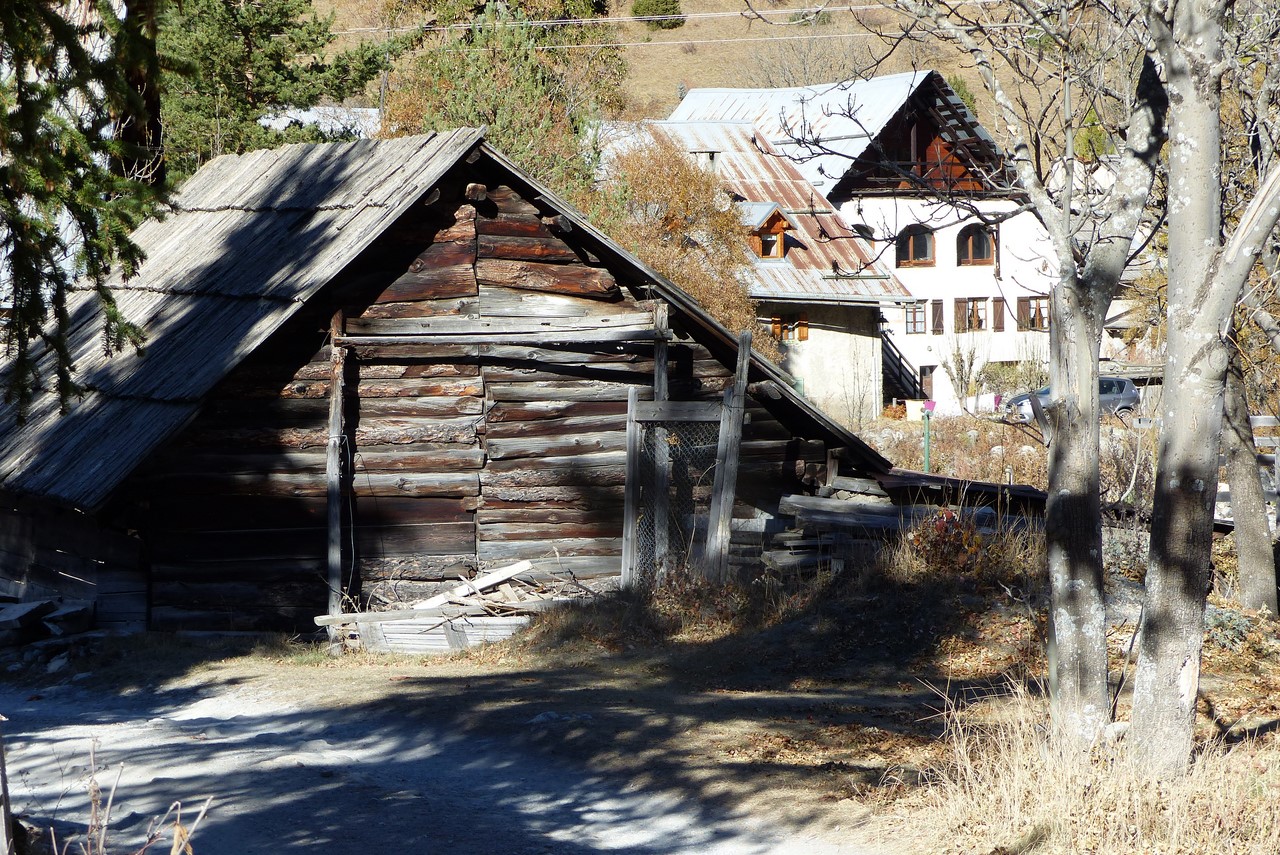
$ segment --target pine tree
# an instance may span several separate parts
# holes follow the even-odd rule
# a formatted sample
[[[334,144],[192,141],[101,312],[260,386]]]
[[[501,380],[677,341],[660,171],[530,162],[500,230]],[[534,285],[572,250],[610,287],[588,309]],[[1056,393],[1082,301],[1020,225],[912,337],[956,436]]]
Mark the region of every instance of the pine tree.
[[[401,69],[387,98],[384,132],[394,136],[464,126],[488,126],[487,140],[552,188],[569,195],[590,185],[594,167],[585,137],[589,126],[606,110],[620,106],[624,64],[616,48],[597,45],[613,40],[604,26],[530,26],[529,16],[515,4],[493,4],[476,13],[473,9],[437,11],[436,25],[447,28]],[[566,0],[539,14],[570,19],[592,15],[598,10],[581,0]],[[565,48],[576,43],[583,49]]]
[[[325,137],[317,128],[291,127],[281,131],[262,126],[261,120],[291,108],[308,108],[327,100],[339,102],[362,92],[369,82],[412,41],[408,37],[377,44],[369,42],[331,56],[325,55],[334,39],[331,16],[322,19],[313,13],[310,0],[260,0],[252,4],[226,0],[185,0],[180,4],[171,4],[160,21],[159,48],[179,72],[168,76],[163,97],[166,160],[169,169],[179,177],[193,173],[202,163],[221,154],[275,147],[288,142],[317,141]]]
[[[105,342],[108,349],[141,342],[136,332],[119,315],[104,282],[114,263],[129,277],[142,259],[128,235],[159,203],[161,191],[111,168],[111,164],[139,157],[137,150],[113,134],[113,118],[125,115],[146,119],[145,107],[112,54],[122,23],[106,9],[104,16],[83,13],[76,21],[59,0],[7,0],[0,4],[0,300],[7,304],[2,336],[9,361],[5,394],[25,407],[39,388],[56,390],[64,406],[75,391],[72,362],[66,344],[69,321],[66,298],[77,276],[102,297],[106,320]]]

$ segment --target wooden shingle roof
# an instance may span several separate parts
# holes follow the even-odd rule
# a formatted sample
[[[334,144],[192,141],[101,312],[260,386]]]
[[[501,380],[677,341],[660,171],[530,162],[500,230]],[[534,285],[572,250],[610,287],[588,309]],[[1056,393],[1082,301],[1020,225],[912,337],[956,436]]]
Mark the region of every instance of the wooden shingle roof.
[[[387,140],[293,146],[219,158],[207,164],[182,187],[165,219],[147,222],[133,236],[148,257],[134,279],[110,283],[123,316],[146,332],[145,352],[104,353],[102,315],[96,292],[84,288],[69,295],[70,347],[83,393],[62,415],[54,392],[39,393],[22,421],[15,405],[0,405],[0,489],[12,495],[32,495],[85,510],[96,510],[152,451],[191,420],[212,388],[278,329],[464,158],[489,157],[544,206],[565,214],[631,282],[668,301],[716,350],[736,349],[736,339],[684,293],[591,226],[567,205],[483,142],[484,129],[463,129],[431,135]],[[756,355],[752,375],[775,388],[773,406],[851,452],[863,466],[885,472],[892,464],[792,391],[779,369]]]
[[[483,130],[461,129],[446,133],[384,141],[295,146],[215,159],[184,184],[165,219],[148,221],[133,236],[148,257],[134,279],[110,283],[123,316],[147,333],[145,352],[104,353],[98,296],[91,290],[78,290],[69,297],[70,329],[69,344],[84,395],[60,415],[56,394],[39,394],[22,423],[12,404],[0,409],[0,484],[12,493],[37,495],[85,509],[97,507],[153,448],[189,420],[206,393],[483,139]]]

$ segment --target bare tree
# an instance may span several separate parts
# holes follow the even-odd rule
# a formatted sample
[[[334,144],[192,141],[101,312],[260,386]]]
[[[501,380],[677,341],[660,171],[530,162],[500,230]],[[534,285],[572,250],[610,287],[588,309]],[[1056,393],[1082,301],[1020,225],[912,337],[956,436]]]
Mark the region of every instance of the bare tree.
[[[1168,337],[1161,439],[1158,453],[1147,592],[1135,680],[1131,735],[1134,758],[1150,774],[1168,775],[1184,768],[1190,756],[1198,683],[1226,373],[1229,362],[1227,339],[1234,308],[1280,217],[1280,170],[1273,166],[1258,177],[1255,193],[1232,228],[1222,217],[1222,80],[1236,58],[1226,52],[1226,23],[1245,25],[1236,15],[1246,13],[1251,4],[1237,6],[1228,0],[1182,0],[1144,5],[1142,9],[1170,96]]]
[[[1102,564],[1099,441],[1098,360],[1105,316],[1142,228],[1158,169],[1167,103],[1156,63],[1130,13],[1099,4],[1010,2],[1000,5],[953,4],[942,0],[883,0],[906,16],[900,29],[880,33],[893,52],[908,39],[945,39],[968,56],[995,104],[1002,153],[1018,182],[1008,190],[1045,225],[1057,257],[1057,285],[1051,293],[1050,384],[1054,394],[1048,409],[1052,435],[1046,533],[1051,590],[1049,676],[1056,734],[1068,744],[1084,748],[1096,741],[1109,719]],[[1076,141],[1086,128],[1103,135],[1110,156],[1101,163],[1096,144],[1077,154]]]

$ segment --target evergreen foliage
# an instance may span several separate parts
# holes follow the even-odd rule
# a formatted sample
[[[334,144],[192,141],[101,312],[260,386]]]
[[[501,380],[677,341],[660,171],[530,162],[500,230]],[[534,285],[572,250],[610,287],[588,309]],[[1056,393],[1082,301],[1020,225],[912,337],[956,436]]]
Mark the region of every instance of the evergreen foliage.
[[[0,4],[0,300],[9,308],[2,335],[10,366],[6,379],[6,395],[26,407],[39,387],[56,389],[64,406],[75,391],[66,337],[73,320],[68,313],[68,295],[76,275],[85,275],[85,287],[97,289],[106,311],[105,346],[109,349],[142,342],[138,332],[121,318],[104,284],[112,265],[118,263],[126,277],[133,274],[142,257],[128,235],[160,202],[160,191],[110,166],[141,157],[139,152],[113,134],[116,118],[127,116],[146,121],[146,109],[113,53],[129,50],[120,22],[103,3],[100,16],[89,14],[73,22],[59,0],[6,0]]]
[[[634,17],[658,17],[663,19],[646,21],[646,26],[650,29],[674,29],[685,25],[685,19],[682,15],[680,0],[634,0],[631,10]]]
[[[260,121],[290,108],[310,108],[326,100],[340,102],[363,91],[370,81],[411,42],[405,38],[377,44],[369,42],[331,56],[326,54],[334,38],[331,29],[333,17],[319,18],[312,10],[310,0],[258,0],[252,4],[228,0],[185,0],[170,5],[160,23],[159,48],[183,72],[168,77],[163,99],[166,157],[169,169],[181,177],[191,174],[204,162],[221,154],[274,147],[290,142],[319,141],[325,136],[318,128],[293,126],[281,131],[262,126]]]
[[[619,106],[624,67],[616,49],[546,50],[546,44],[609,42],[604,27],[580,26],[552,27],[524,25],[529,19],[518,7],[490,4],[463,29],[443,32],[399,71],[387,99],[384,117],[384,133],[395,136],[467,126],[488,126],[487,141],[555,190],[571,195],[589,186],[595,166],[586,132],[603,111]],[[573,17],[591,14],[591,6],[567,4],[545,15]]]

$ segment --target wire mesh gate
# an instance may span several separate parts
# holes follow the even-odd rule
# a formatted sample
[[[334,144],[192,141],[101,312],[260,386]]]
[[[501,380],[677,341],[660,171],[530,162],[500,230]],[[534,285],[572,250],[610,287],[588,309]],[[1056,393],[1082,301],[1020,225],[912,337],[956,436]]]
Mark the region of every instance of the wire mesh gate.
[[[720,405],[699,405],[693,416],[703,416],[706,420],[636,420],[639,454],[635,472],[638,478],[638,499],[634,531],[634,553],[631,563],[631,583],[647,584],[661,578],[666,571],[700,563],[704,549],[713,488],[720,432]],[[659,410],[654,416],[672,415]]]
[[[624,519],[622,583],[628,585],[651,583],[665,570],[685,566],[713,580],[727,579],[730,524],[736,486],[750,352],[751,332],[739,335],[736,368],[731,386],[725,390],[723,402],[639,401],[635,386],[628,391],[627,470]],[[706,519],[704,538],[698,520]]]

